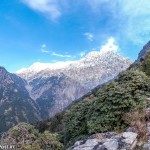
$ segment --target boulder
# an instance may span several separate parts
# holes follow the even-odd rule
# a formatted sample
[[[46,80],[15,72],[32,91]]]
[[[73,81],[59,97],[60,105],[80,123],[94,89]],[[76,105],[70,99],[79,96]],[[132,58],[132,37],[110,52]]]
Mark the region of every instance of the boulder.
[[[112,132],[108,132],[106,133],[98,133],[91,136],[87,139],[82,141],[78,141],[74,144],[75,145],[71,147],[67,150],[126,150],[128,149],[133,150],[135,147],[137,143],[137,133],[131,132],[125,132],[121,134],[119,134]]]
[[[117,140],[115,139],[110,139],[103,144],[106,149],[109,150],[117,150],[119,145]]]
[[[129,132],[124,132],[122,136],[124,137],[122,138],[125,138],[123,141],[128,144],[133,144],[133,143],[136,139],[138,135],[137,133]]]

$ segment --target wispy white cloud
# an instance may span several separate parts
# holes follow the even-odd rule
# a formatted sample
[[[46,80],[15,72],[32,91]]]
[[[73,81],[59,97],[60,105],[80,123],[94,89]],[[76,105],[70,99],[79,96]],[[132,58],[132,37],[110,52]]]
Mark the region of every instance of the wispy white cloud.
[[[93,41],[94,39],[94,35],[92,34],[93,33],[88,32],[84,33],[84,34],[89,41]]]
[[[42,44],[41,47],[41,49],[40,49],[42,53],[50,53],[50,51],[46,50],[47,45],[46,44]]]
[[[124,22],[126,21],[125,28],[126,34],[128,38],[136,44],[138,43],[143,45],[148,39],[149,41],[150,33],[150,1],[148,0],[131,0],[133,1],[127,0],[128,1],[123,0],[120,4],[122,13],[123,14],[125,19]]]
[[[86,54],[86,52],[85,51],[81,51],[81,52],[75,55],[63,54],[59,53],[49,50],[47,50],[47,45],[46,44],[42,44],[41,47],[40,51],[43,53],[46,53],[53,56],[64,58],[72,58],[70,59],[75,58],[76,58],[80,56],[81,57],[85,56]]]
[[[116,43],[115,39],[112,37],[110,37],[107,42],[107,43],[103,45],[100,49],[100,52],[106,52],[110,51],[117,52],[119,51],[119,47]]]
[[[148,0],[114,0],[116,1],[108,0],[83,0],[85,1],[77,0],[70,1],[68,0],[21,0],[22,2],[32,9],[36,11],[40,12],[45,15],[49,18],[53,20],[55,20],[61,16],[62,16],[65,11],[68,7],[70,8],[68,12],[69,14],[71,10],[71,8],[76,8],[74,9],[78,10],[78,6],[87,5],[91,8],[87,11],[92,11],[96,13],[96,17],[101,18],[104,14],[100,13],[105,9],[106,13],[108,13],[107,15],[112,17],[112,20],[107,22],[108,30],[112,29],[110,28],[115,28],[116,36],[121,39],[124,38],[135,44],[140,43],[140,44],[144,44],[146,40],[148,40],[150,36],[150,5],[150,1]],[[85,33],[85,35],[89,41],[93,41],[94,37],[96,38],[98,36],[93,36],[93,34],[89,32]],[[73,1],[77,3],[76,7],[72,5]]]
[[[42,44],[41,47],[40,51],[43,53],[47,53],[53,56],[65,58],[74,58],[74,56],[66,54],[62,54],[54,52],[54,51],[49,50],[45,49],[47,48],[47,45],[46,44]]]
[[[79,53],[79,56],[82,57],[86,55],[86,53],[87,52],[83,51]]]
[[[65,55],[54,52],[51,52],[51,55],[64,58],[73,58],[73,56],[71,55]]]
[[[43,53],[49,53],[51,52],[42,48],[41,51]]]
[[[108,0],[86,0],[88,5],[92,8],[91,9],[97,13],[98,13],[99,17],[104,14],[99,13],[105,8],[106,12],[112,15],[113,20],[117,22],[118,23],[117,28],[116,35],[118,35],[120,39],[121,37],[125,38],[135,44],[141,44],[141,45],[145,44],[146,41],[149,40],[150,34],[150,1],[148,0],[114,0],[116,1]],[[112,25],[112,24],[112,22],[110,22],[110,28],[113,26],[115,27],[116,25]]]
[[[42,48],[46,48],[48,46],[46,44],[42,44],[41,47]]]
[[[47,16],[49,18],[53,20],[54,20],[61,16],[61,9],[59,4],[59,0],[22,0],[22,2],[32,9],[36,11],[40,12]]]
[[[113,37],[109,37],[106,43],[104,43],[104,44],[97,47],[91,49],[91,50],[82,51],[77,55],[81,57],[79,58],[83,58],[88,55],[94,53],[98,54],[103,53],[111,52],[120,53],[120,48],[117,42],[116,43],[116,39]]]

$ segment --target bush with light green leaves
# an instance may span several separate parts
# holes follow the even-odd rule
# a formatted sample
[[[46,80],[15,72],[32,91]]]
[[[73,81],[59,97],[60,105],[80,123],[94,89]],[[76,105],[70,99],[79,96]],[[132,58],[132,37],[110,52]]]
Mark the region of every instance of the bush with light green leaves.
[[[3,143],[5,145],[14,145],[16,150],[44,150],[42,149],[49,150],[63,150],[63,144],[59,142],[59,136],[56,134],[52,134],[48,131],[42,132],[44,133],[39,133],[38,130],[35,129],[34,126],[30,125],[26,123],[21,123],[16,126],[10,129],[6,134],[2,140],[1,138],[1,143]]]

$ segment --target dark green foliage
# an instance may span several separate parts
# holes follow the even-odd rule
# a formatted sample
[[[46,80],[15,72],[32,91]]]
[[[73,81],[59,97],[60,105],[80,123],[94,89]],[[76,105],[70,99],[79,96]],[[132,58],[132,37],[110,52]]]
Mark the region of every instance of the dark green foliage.
[[[140,63],[138,65],[139,69],[144,72],[146,73],[146,75],[150,76],[150,51],[149,54],[148,52],[143,60],[141,57]]]
[[[150,82],[149,78],[150,72],[150,55],[147,55],[136,67],[131,67],[126,71],[120,73],[117,79],[100,87],[95,88],[94,90],[75,102],[66,110],[62,113],[60,113],[53,117],[45,121],[38,122],[35,127],[40,130],[40,135],[45,138],[46,141],[49,142],[48,138],[52,138],[52,135],[46,135],[49,133],[45,132],[47,130],[52,133],[59,133],[60,136],[59,141],[65,144],[66,147],[72,145],[75,141],[86,138],[88,136],[95,133],[100,132],[114,131],[115,130],[119,131],[125,128],[132,123],[130,119],[124,117],[127,113],[131,114],[136,111],[141,112],[146,106],[146,98],[150,96]],[[38,138],[38,143],[40,143],[40,147],[36,147],[37,150],[41,148],[41,143],[43,140],[42,138]],[[26,148],[32,150],[34,145],[30,145],[30,146]],[[45,104],[43,108],[47,107]],[[33,143],[37,146],[38,144]],[[138,67],[140,71],[138,71]]]
[[[62,113],[57,114],[56,116],[47,120],[43,122],[39,122],[36,127],[42,132],[48,129],[51,133],[56,132],[61,134],[61,142],[65,144],[67,147],[73,144],[75,141],[86,138],[88,135],[99,132],[104,132],[109,131],[120,130],[126,127],[130,124],[130,120],[126,121],[123,117],[125,113],[131,112],[131,113],[138,110],[142,110],[146,107],[146,103],[145,99],[150,96],[150,83],[149,79],[143,72],[136,70],[130,70],[123,72],[119,75],[117,79],[99,88],[94,89],[92,92],[87,94],[83,98],[69,106],[67,110]]]
[[[52,133],[56,133],[54,132],[61,133],[63,131],[64,125],[64,119],[63,121],[64,113],[66,112],[62,112],[55,115],[55,116],[51,118],[44,121],[37,122],[35,126],[39,131],[40,132],[42,133],[43,132],[46,130],[48,130]]]
[[[34,126],[25,123],[21,123],[16,126],[10,129],[6,135],[5,135],[3,139],[1,139],[1,142],[6,145],[15,145],[15,149],[18,150],[63,150],[63,144],[59,142],[59,138],[58,134],[52,134],[48,131],[42,132],[44,133],[39,133],[38,130],[35,129]]]
[[[66,142],[73,138],[73,139],[78,136],[80,136],[80,137],[88,134],[87,119],[90,112],[89,111],[90,106],[92,101],[91,101],[87,99],[87,100],[79,102],[79,103],[74,104],[71,108],[72,109],[67,110],[65,116],[65,140]]]
[[[94,133],[99,132],[111,131],[121,129],[127,126],[126,122],[123,119],[123,115],[128,112],[133,111],[137,109],[140,110],[144,108],[146,106],[145,99],[149,94],[150,90],[149,87],[149,80],[143,72],[137,71],[127,71],[120,74],[117,80],[107,84],[101,88],[93,91],[91,95],[84,98],[83,101],[74,104],[70,109],[66,111],[65,118],[65,133],[64,131],[66,141],[71,141],[77,137],[84,137],[85,135]]]
[[[83,98],[69,106],[67,110],[62,113],[57,114],[56,116],[47,120],[43,122],[39,122],[36,127],[42,132],[48,130],[51,132],[56,132],[61,134],[61,142],[68,146],[72,145],[76,141],[84,138],[91,134],[99,132],[104,132],[109,131],[120,130],[126,127],[130,124],[130,121],[126,121],[123,117],[125,113],[141,110],[146,107],[146,100],[145,102],[146,97],[150,96],[150,83],[149,79],[143,72],[135,70],[127,70],[129,71],[122,72],[117,79],[99,88],[94,89],[92,92],[87,94]]]

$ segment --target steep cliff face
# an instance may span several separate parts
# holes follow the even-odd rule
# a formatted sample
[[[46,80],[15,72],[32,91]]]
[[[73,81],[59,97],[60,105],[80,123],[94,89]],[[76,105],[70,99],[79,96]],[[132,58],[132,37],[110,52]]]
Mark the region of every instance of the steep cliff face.
[[[132,64],[130,68],[133,68],[131,67],[136,68],[137,68],[146,73],[147,76],[150,76],[150,40],[143,48],[140,53],[139,52],[138,59]]]
[[[144,58],[150,51],[150,40],[143,48],[140,52],[136,61],[137,62],[139,62],[143,60],[141,59],[145,59]]]
[[[125,58],[110,50],[107,51],[99,52],[95,51],[91,52],[79,61],[63,62],[54,63],[54,64],[35,63],[28,68],[18,71],[17,75],[27,80],[28,85],[27,83],[26,87],[32,98],[38,103],[41,109],[44,113],[45,118],[47,113],[49,116],[53,116],[57,112],[61,111],[75,100],[78,99],[95,87],[111,80],[116,76],[122,71],[128,68],[131,63],[131,61]]]
[[[0,67],[0,132],[5,131],[16,124],[20,122],[34,122],[40,119],[40,114],[38,110],[38,106],[35,103],[30,97],[25,87],[25,80],[22,79],[14,74],[11,74],[6,71],[3,67]]]
[[[44,79],[43,78],[39,80],[36,82],[37,80],[31,82],[30,85],[34,87],[32,95],[33,94],[38,96],[40,92],[40,95],[36,100],[41,109],[42,118],[46,118],[49,116],[53,116],[57,113],[62,111],[75,100],[81,97],[82,95],[87,93],[88,91],[77,82],[72,80],[72,79],[62,74],[58,75],[60,76],[54,76]]]

